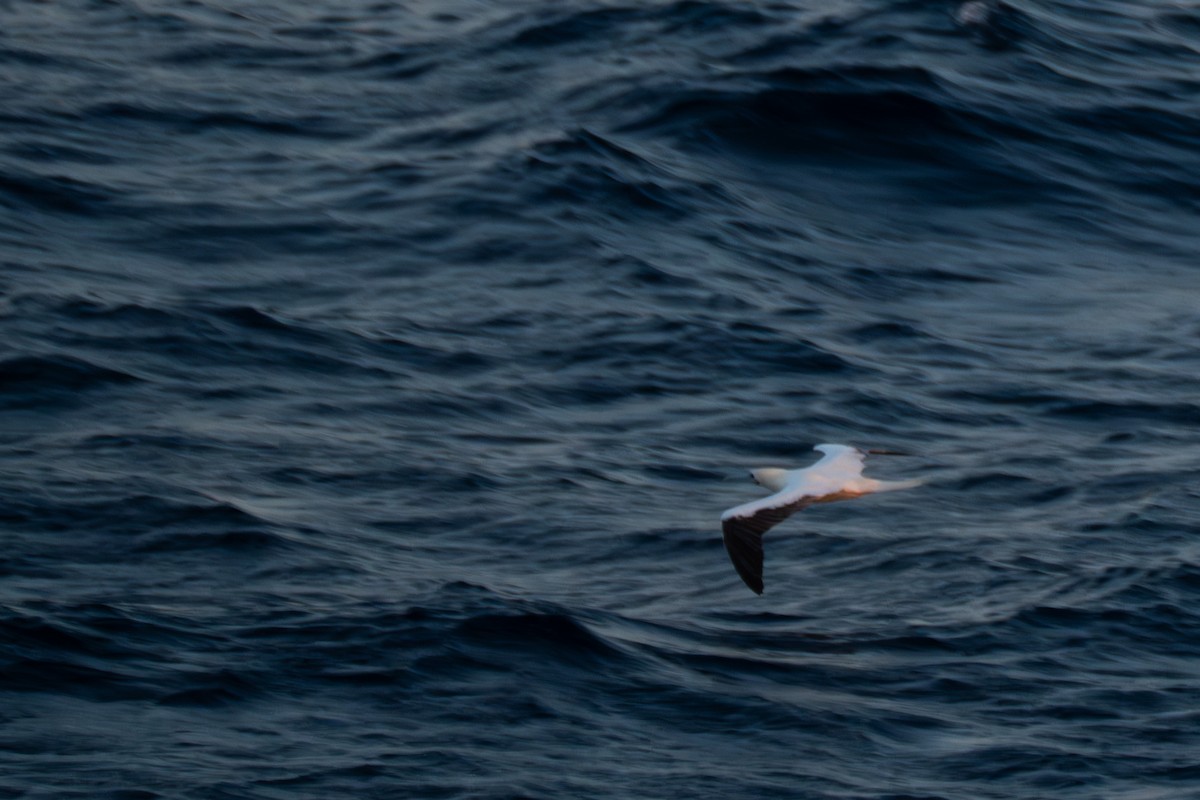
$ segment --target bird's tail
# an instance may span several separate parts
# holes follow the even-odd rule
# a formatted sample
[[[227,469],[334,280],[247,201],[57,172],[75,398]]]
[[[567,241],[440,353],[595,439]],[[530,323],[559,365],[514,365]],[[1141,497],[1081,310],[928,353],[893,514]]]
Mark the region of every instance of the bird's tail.
[[[883,492],[907,489],[916,487],[921,485],[925,482],[917,478],[899,481],[876,481],[875,492]]]

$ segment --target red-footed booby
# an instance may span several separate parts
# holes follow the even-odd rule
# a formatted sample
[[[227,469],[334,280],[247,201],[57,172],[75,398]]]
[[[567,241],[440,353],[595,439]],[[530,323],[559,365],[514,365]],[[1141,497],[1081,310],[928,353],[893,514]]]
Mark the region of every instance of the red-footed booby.
[[[855,498],[865,494],[909,488],[919,485],[920,480],[882,481],[863,477],[864,461],[868,454],[901,455],[895,451],[877,450],[863,451],[847,445],[821,444],[813,448],[824,455],[815,465],[801,469],[759,468],[749,473],[756,483],[774,492],[771,496],[728,509],[722,515],[723,538],[729,556],[740,577],[757,595],[763,592],[763,554],[762,537],[764,533],[794,513],[814,504]]]

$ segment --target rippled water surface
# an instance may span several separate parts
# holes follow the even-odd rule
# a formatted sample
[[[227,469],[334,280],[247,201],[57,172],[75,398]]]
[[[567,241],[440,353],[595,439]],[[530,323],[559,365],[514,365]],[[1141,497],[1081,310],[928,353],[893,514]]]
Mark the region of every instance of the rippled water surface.
[[[65,0],[0,5],[0,711],[0,798],[674,798],[1171,800],[1200,794],[1200,380],[1200,100],[1200,6],[1189,2],[788,2]],[[878,478],[924,478],[922,488],[806,510],[767,535],[766,594],[755,597],[734,574],[720,540],[720,511],[758,495],[746,468],[806,465],[825,441],[910,451],[873,467]]]

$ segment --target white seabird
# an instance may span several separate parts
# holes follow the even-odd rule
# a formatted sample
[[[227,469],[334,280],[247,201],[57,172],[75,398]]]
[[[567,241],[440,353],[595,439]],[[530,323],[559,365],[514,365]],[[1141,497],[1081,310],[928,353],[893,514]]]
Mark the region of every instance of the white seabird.
[[[921,480],[883,481],[863,477],[864,461],[867,454],[900,454],[893,451],[877,450],[863,451],[847,445],[820,444],[813,449],[824,454],[816,464],[802,469],[759,468],[750,473],[755,482],[774,492],[771,496],[728,509],[722,515],[723,538],[729,556],[740,577],[757,595],[763,592],[763,556],[762,537],[765,532],[794,513],[814,504],[855,498],[865,494],[909,488],[920,485]]]

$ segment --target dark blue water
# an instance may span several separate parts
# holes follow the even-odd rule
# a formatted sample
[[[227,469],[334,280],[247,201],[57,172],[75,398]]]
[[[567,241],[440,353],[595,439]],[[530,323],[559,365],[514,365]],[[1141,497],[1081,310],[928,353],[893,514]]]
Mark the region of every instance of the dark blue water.
[[[1012,0],[1008,5],[872,0],[833,2],[370,0],[61,0],[0,7],[0,798],[680,798],[1152,800],[1200,796],[1200,221],[1200,6],[1164,0]],[[737,578],[720,543],[720,511],[758,496],[746,468],[805,465],[824,441],[911,451],[875,467],[878,478],[924,478],[923,488],[807,510],[767,535],[766,594],[757,598]]]

